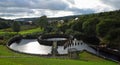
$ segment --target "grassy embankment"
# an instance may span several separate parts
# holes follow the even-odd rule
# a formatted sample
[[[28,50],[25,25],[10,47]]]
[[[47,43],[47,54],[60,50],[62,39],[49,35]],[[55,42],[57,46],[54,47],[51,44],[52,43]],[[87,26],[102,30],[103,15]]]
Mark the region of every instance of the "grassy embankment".
[[[81,53],[80,56],[80,60],[76,60],[64,59],[60,59],[50,58],[46,58],[35,56],[26,55],[13,52],[9,50],[4,46],[0,45],[0,65],[117,65],[117,63],[103,59],[95,56],[86,52]]]

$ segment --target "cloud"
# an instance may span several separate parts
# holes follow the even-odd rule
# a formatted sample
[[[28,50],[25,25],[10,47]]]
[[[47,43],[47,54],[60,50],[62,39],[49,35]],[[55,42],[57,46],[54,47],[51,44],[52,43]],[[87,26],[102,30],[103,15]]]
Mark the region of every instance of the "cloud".
[[[15,12],[7,13],[0,13],[0,15],[2,18],[9,19],[23,18],[39,17],[43,15],[47,15],[49,17],[59,17],[71,15],[74,15],[74,12],[70,11],[54,10],[44,9],[32,9],[32,12],[21,12],[23,13],[19,12],[13,13]]]
[[[0,2],[0,6],[3,7],[18,7],[23,8],[36,9],[51,9],[54,10],[52,9],[57,10],[61,10],[65,9],[68,5],[63,2],[64,1],[58,0],[1,0]]]
[[[116,9],[120,9],[120,0],[101,0],[102,3],[103,1],[103,3],[113,7]]]
[[[118,9],[120,9],[120,3],[119,5],[120,1],[118,0],[0,0],[0,17],[9,19],[10,18],[14,19],[15,18],[19,18],[23,17],[21,18],[34,17],[39,17],[43,15],[47,15],[49,17],[55,17],[64,16],[73,15],[86,14],[100,12],[106,11],[110,11]]]
[[[53,13],[55,14],[48,16],[51,17],[58,17],[67,16],[74,15],[74,12],[70,11],[56,11],[56,13]]]
[[[54,16],[56,10],[61,10],[59,12],[62,10],[66,9],[69,5],[65,3],[61,0],[60,1],[58,0],[0,0],[0,17],[5,18],[10,18],[14,19],[14,18],[29,17],[38,17],[39,15],[39,17],[43,15],[53,16],[52,15]]]
[[[92,9],[80,9],[75,7],[73,8],[67,8],[66,10],[74,12],[76,14],[87,14],[96,12]]]
[[[1,7],[0,9],[0,13],[16,13],[14,14],[27,12],[29,13],[33,13],[34,12],[30,9],[24,8],[14,8],[16,7],[9,8],[5,8]]]
[[[69,3],[74,4],[75,4],[75,1],[73,0],[67,0]]]

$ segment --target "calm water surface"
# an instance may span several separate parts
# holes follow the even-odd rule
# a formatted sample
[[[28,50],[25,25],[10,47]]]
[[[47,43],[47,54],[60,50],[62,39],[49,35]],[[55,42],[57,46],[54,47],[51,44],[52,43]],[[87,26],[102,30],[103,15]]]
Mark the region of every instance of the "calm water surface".
[[[14,43],[10,45],[10,48],[17,51],[26,53],[35,54],[45,54],[43,55],[51,54],[51,52],[52,46],[47,46],[39,44],[40,43],[36,40],[38,39],[23,39],[23,41],[22,39],[20,43]],[[81,41],[76,42],[74,41],[73,41],[74,44],[69,47],[65,49],[64,48],[63,46],[58,46],[58,49],[57,50],[59,54],[67,54],[68,53],[68,49],[71,48],[76,48],[78,50],[88,50],[90,52],[95,53],[97,52],[86,44]],[[52,39],[47,39],[50,40],[54,40]],[[64,40],[66,39],[61,39]]]

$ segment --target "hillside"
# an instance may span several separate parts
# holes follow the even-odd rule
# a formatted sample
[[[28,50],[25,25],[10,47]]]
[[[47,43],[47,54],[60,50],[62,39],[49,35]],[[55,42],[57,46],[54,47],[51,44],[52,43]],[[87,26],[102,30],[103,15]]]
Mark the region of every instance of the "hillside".
[[[86,16],[84,17],[90,16],[94,16],[92,17],[96,16],[104,18],[105,16],[105,19],[107,14],[109,18],[110,16],[112,18],[113,17],[114,19],[114,16],[118,18],[119,19],[116,15],[118,15],[119,17],[120,11],[118,9],[117,11],[105,12],[92,14],[87,14],[83,15],[85,14],[81,15],[77,15],[69,16],[60,17],[56,17],[48,18],[48,20],[64,20],[74,18],[81,16]],[[16,21],[34,21],[38,19],[40,17],[36,17],[34,18],[20,18],[14,20]]]
[[[56,17],[48,18],[48,20],[64,20],[74,18],[81,16],[79,15],[73,15],[75,16],[70,16],[60,17]],[[38,17],[34,18],[19,18],[14,20],[17,21],[26,21],[24,22],[29,21],[35,21],[40,18]]]
[[[68,23],[64,23],[64,25],[67,27],[68,25],[68,28],[66,28],[64,26],[61,27],[63,29],[65,30],[65,33],[74,34],[78,33],[82,33],[82,35],[84,35],[89,38],[86,39],[84,40],[89,40],[89,41],[87,41],[88,43],[97,44],[95,40],[94,38],[93,41],[92,39],[93,38],[98,37],[100,40],[100,44],[107,45],[107,47],[113,48],[115,49],[119,49],[120,51],[120,39],[119,41],[120,37],[120,10],[116,10],[116,11],[105,12],[92,14],[84,15],[79,16],[78,20],[69,21]],[[90,40],[91,39],[92,41],[91,42]],[[65,28],[63,28],[62,27],[64,27]],[[92,37],[92,38],[91,38],[89,37]]]

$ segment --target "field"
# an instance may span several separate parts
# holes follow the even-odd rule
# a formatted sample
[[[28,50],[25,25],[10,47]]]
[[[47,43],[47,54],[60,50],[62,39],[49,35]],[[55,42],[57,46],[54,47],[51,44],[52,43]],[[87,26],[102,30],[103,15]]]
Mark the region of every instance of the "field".
[[[20,29],[20,31],[23,31],[33,29],[38,28],[36,26],[28,25],[22,25]],[[12,28],[7,28],[5,29],[0,29],[0,32],[13,32]]]
[[[36,56],[26,55],[13,52],[9,50],[4,46],[0,45],[0,65],[117,65],[117,63],[103,59],[95,56],[86,52],[81,53],[80,55],[80,59],[78,60],[65,59],[51,58],[47,58]]]
[[[39,28],[34,28],[36,29],[32,29],[19,32],[21,35],[32,34],[39,33],[43,31],[43,29]]]

